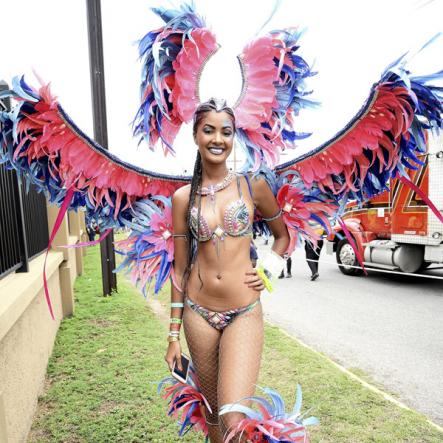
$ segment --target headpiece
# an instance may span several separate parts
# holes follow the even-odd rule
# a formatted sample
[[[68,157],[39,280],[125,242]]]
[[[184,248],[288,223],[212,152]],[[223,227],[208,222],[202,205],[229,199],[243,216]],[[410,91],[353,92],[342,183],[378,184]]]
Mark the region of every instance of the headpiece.
[[[178,9],[154,8],[154,12],[166,22],[163,27],[146,35],[139,43],[139,50],[143,65],[141,92],[141,104],[134,122],[134,134],[145,139],[152,150],[160,139],[165,153],[174,153],[173,142],[183,122],[189,122],[200,103],[199,83],[203,69],[210,58],[219,48],[214,35],[207,27],[192,5],[183,5]],[[301,109],[314,103],[306,99],[307,92],[304,87],[304,79],[313,74],[308,65],[297,53],[298,47],[297,42],[301,33],[293,28],[280,31],[274,31],[249,43],[238,57],[243,81],[241,93],[235,104],[231,105],[235,112],[238,142],[245,152],[247,160],[246,169],[257,170],[263,161],[271,168],[278,163],[280,151],[294,146],[294,142],[309,135],[296,133],[293,129],[293,118]],[[215,101],[217,109],[227,106],[225,102]]]

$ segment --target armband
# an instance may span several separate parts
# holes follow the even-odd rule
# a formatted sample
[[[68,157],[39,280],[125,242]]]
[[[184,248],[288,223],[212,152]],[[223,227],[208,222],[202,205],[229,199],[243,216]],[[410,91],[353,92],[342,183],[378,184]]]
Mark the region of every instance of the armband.
[[[186,234],[172,234],[172,237],[175,238],[184,238],[186,240],[188,239],[188,235]]]
[[[282,209],[279,209],[277,213],[273,216],[267,218],[262,216],[262,219],[267,222],[273,221],[280,217],[282,213]]]

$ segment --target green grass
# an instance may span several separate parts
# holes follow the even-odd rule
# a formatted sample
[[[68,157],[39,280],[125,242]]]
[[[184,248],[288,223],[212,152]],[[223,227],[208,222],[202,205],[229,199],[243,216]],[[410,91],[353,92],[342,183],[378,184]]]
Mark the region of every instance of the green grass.
[[[101,297],[99,248],[89,248],[86,258],[84,275],[78,279],[75,286],[76,300],[76,316],[63,320],[48,367],[46,389],[41,399],[28,442],[177,442],[177,425],[165,415],[166,403],[157,395],[155,382],[168,375],[163,357],[166,349],[167,323],[152,312],[138,292],[122,278],[119,279],[119,292],[108,298]],[[273,327],[267,324],[264,355],[259,385],[272,387],[284,395],[288,409],[293,406],[296,382],[303,386],[304,408],[312,408],[311,415],[317,416],[321,422],[320,426],[311,428],[311,442],[442,442],[443,435],[429,424],[423,416],[397,407],[349,378],[325,359],[300,345]],[[202,436],[193,433],[182,439],[187,442],[203,442]],[[166,309],[168,296],[165,291],[158,299]]]

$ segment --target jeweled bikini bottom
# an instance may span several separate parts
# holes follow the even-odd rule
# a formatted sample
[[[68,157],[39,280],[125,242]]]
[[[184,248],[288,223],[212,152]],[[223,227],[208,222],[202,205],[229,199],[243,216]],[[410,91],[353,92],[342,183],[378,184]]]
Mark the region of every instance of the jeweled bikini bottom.
[[[186,298],[186,302],[188,306],[202,317],[207,321],[209,325],[218,330],[222,330],[230,324],[234,319],[240,315],[250,311],[261,301],[258,299],[252,303],[244,307],[223,311],[213,311],[209,310],[194,302],[188,298]]]

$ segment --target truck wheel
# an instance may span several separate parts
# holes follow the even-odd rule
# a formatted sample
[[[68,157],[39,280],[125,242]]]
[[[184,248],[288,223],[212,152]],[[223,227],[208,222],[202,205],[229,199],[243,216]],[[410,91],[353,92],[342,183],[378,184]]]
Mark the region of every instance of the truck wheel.
[[[354,251],[347,239],[343,239],[338,242],[336,253],[336,259],[338,264],[343,266],[339,266],[340,271],[345,275],[356,276],[360,275],[364,272],[360,269],[349,267],[352,266],[360,266]]]

